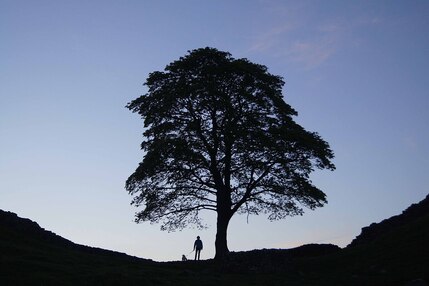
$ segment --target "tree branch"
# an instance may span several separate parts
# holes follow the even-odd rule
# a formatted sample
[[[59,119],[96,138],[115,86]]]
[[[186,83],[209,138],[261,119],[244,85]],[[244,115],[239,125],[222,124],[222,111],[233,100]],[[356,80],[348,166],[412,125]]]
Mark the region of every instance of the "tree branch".
[[[257,179],[252,183],[249,182],[249,186],[246,189],[246,191],[241,200],[238,201],[233,208],[232,211],[234,214],[250,197],[251,193],[256,187],[259,182],[265,177],[266,177],[271,169],[275,164],[276,163],[271,163],[266,169],[259,177],[258,179]]]
[[[206,204],[202,204],[193,207],[185,208],[181,208],[176,210],[168,211],[170,212],[165,212],[160,215],[158,215],[154,217],[152,217],[152,219],[157,220],[161,218],[169,216],[174,214],[187,212],[189,213],[193,211],[200,210],[209,210],[216,211],[216,206],[214,205]]]

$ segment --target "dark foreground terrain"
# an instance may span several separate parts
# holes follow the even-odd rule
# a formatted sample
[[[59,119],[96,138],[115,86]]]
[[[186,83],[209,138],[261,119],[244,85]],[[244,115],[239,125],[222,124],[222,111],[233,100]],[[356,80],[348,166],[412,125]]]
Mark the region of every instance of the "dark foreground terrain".
[[[23,219],[12,213],[0,211],[0,285],[165,285],[401,285],[414,286],[429,285],[429,195],[423,201],[408,208],[402,214],[362,229],[362,233],[347,247],[343,249],[333,245],[307,245],[290,250],[268,249],[232,253],[226,262],[220,263],[211,260],[198,262],[175,262],[161,263],[126,255],[121,253],[78,245],[41,228],[38,224],[28,219]]]

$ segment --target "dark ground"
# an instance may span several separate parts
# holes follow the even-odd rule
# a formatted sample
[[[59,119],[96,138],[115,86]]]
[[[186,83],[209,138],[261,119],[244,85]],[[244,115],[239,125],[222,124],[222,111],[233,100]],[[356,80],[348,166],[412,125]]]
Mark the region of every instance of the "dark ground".
[[[333,245],[308,245],[288,250],[272,249],[256,250],[245,252],[232,252],[226,261],[219,263],[212,260],[162,263],[129,256],[121,253],[78,245],[41,228],[29,219],[23,219],[10,212],[0,211],[0,285],[233,285],[404,285],[415,286],[428,285],[429,277],[429,195],[425,200],[412,206],[401,214],[363,229],[361,234],[347,247],[343,249]]]

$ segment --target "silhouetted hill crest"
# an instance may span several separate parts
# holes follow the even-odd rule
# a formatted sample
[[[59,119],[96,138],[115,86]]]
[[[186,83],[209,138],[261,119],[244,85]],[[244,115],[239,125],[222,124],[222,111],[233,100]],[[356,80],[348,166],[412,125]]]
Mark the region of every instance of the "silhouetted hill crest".
[[[2,240],[4,241],[16,239],[29,244],[38,243],[44,245],[48,245],[51,247],[55,247],[74,250],[80,252],[91,254],[103,255],[109,255],[140,260],[141,258],[130,256],[124,253],[88,246],[77,244],[54,233],[39,226],[39,224],[27,218],[22,218],[12,212],[0,210],[0,229],[3,235],[0,232],[0,238],[3,236]],[[148,258],[143,260],[151,261]],[[9,237],[4,237],[5,233]]]
[[[7,211],[0,210],[0,227],[5,228],[11,231],[18,233],[30,239],[38,239],[53,243],[60,244],[67,246],[73,246],[74,243],[58,235],[39,226],[39,224],[27,218],[20,218],[17,214]]]
[[[369,243],[377,239],[383,235],[387,235],[391,232],[395,230],[399,227],[406,225],[417,220],[422,217],[429,216],[429,195],[427,195],[426,198],[419,202],[420,203],[413,204],[405,210],[399,215],[393,216],[378,223],[373,223],[369,226],[362,228],[361,234],[356,237],[347,247],[352,247],[363,244]]]
[[[0,211],[0,285],[155,285],[205,285],[205,281],[210,285],[264,285],[268,284],[273,285],[385,285],[393,286],[426,285],[429,278],[427,271],[429,252],[429,227],[428,196],[421,202],[411,206],[401,214],[365,228],[352,244],[356,246],[340,249],[334,245],[321,245],[311,244],[292,249],[266,249],[241,252],[232,252],[228,260],[219,265],[210,260],[195,262],[195,261],[159,263],[129,256],[125,254],[76,244],[42,228],[36,223],[28,219],[19,218],[15,213]]]

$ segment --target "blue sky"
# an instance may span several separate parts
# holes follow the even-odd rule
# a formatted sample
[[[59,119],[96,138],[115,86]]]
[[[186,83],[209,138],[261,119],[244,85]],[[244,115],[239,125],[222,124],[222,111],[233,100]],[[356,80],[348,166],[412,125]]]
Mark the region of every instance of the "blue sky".
[[[150,72],[160,70],[192,49],[209,46],[230,52],[236,58],[245,58],[268,67],[271,73],[283,76],[286,82],[284,89],[285,100],[298,111],[297,121],[308,130],[318,132],[331,146],[335,153],[336,171],[315,172],[312,181],[327,194],[329,203],[323,208],[277,222],[270,222],[263,217],[233,217],[228,233],[230,250],[248,250],[258,248],[286,248],[308,243],[334,243],[344,247],[359,233],[362,227],[397,214],[429,193],[429,91],[429,2],[425,1],[195,1],[28,1],[0,0],[0,208],[37,221],[43,227],[78,243],[115,250],[155,260],[175,260],[190,252],[196,235],[200,235],[206,245],[201,257],[209,258],[214,256],[215,216],[209,213],[204,215],[210,227],[202,232],[193,228],[173,233],[161,232],[158,225],[136,224],[132,220],[137,209],[129,205],[131,198],[124,189],[125,180],[135,170],[143,155],[139,148],[142,137],[142,120],[123,106],[146,91],[142,85]]]

